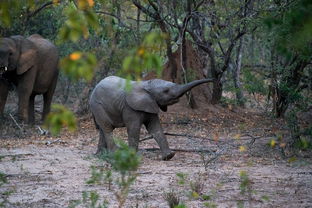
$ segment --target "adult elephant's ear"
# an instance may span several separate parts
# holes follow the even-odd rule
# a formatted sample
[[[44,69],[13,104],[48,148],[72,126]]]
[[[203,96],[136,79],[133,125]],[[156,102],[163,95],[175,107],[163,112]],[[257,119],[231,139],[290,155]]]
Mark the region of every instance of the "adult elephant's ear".
[[[37,56],[37,51],[36,47],[33,42],[29,41],[31,40],[25,39],[24,38],[19,41],[20,45],[20,57],[18,61],[17,70],[17,74],[19,75],[24,73],[32,67],[36,65],[35,64]]]
[[[126,101],[131,108],[138,111],[144,111],[144,112],[156,114],[159,113],[159,108],[156,102],[149,93],[142,88],[140,87],[135,87],[129,92],[127,92],[126,99]]]

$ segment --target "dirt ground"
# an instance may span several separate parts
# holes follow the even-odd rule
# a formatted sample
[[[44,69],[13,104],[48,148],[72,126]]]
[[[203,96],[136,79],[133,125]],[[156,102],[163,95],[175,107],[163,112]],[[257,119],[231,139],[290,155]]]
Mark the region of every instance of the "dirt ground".
[[[199,110],[191,110],[178,104],[169,108],[168,113],[161,114],[161,119],[165,132],[172,134],[167,137],[171,148],[176,150],[176,155],[171,161],[161,161],[157,144],[152,139],[141,142],[139,153],[142,157],[136,181],[132,186],[125,207],[146,207],[150,208],[169,207],[164,197],[165,192],[173,191],[187,207],[304,207],[312,207],[312,161],[310,152],[298,152],[296,156],[283,147],[287,138],[287,131],[283,128],[284,124],[282,120],[271,119],[269,115],[237,108],[209,107]],[[94,156],[96,149],[98,135],[90,117],[86,115],[79,118],[79,131],[74,133],[63,131],[59,137],[52,137],[48,135],[41,135],[38,126],[22,126],[26,131],[21,137],[17,126],[7,116],[1,124],[0,171],[8,181],[0,185],[0,202],[3,207],[44,207],[59,208],[67,207],[75,200],[81,200],[83,191],[97,191],[100,195],[100,199],[108,201],[108,207],[117,207],[116,197],[107,184],[97,185],[90,185],[85,182],[91,177],[91,166],[108,166]],[[203,185],[198,196],[190,196],[190,181]],[[185,175],[187,179],[184,185],[178,183],[177,173]],[[125,129],[119,129],[114,134],[120,138],[126,139]],[[10,124],[15,134],[10,133],[4,125]],[[142,129],[141,139],[147,137],[146,131]],[[242,178],[241,173],[246,173],[247,179]],[[247,191],[243,193],[240,189],[245,187]]]

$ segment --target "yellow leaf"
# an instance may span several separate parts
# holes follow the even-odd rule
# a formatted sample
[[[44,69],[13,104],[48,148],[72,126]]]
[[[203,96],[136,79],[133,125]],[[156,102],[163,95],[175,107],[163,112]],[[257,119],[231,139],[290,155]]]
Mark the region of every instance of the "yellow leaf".
[[[192,196],[194,199],[198,199],[199,198],[199,194],[195,191],[192,192]]]
[[[239,149],[240,152],[245,152],[247,150],[246,146],[240,146]]]
[[[137,52],[137,53],[139,56],[143,56],[145,52],[146,51],[142,48],[140,48]]]
[[[88,3],[90,7],[93,7],[94,5],[94,0],[87,0]]]
[[[53,0],[53,4],[58,4],[60,1],[61,0]]]
[[[75,53],[70,54],[69,58],[70,56],[70,60],[76,61],[77,60],[81,58],[82,54],[78,52],[73,52]]]
[[[78,0],[78,8],[82,9],[86,9],[90,7],[93,7],[94,5],[94,0]]]
[[[234,137],[234,139],[240,139],[241,135],[240,134],[236,134]]]
[[[276,142],[273,138],[270,142],[270,146],[273,147],[276,145]]]
[[[216,142],[218,142],[219,138],[218,132],[217,134],[216,132],[213,136],[213,140]]]
[[[288,159],[288,162],[291,163],[296,161],[298,159],[295,157],[290,157],[292,158]]]

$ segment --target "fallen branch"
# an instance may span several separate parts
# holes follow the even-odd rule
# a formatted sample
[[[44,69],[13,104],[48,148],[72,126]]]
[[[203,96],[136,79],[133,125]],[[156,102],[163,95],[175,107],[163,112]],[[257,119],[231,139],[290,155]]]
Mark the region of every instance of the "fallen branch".
[[[12,154],[5,155],[1,155],[2,158],[9,157],[18,158],[28,156],[34,156],[34,154],[30,153],[25,153],[23,154],[14,154],[10,155]]]
[[[209,164],[214,161],[218,159],[222,154],[224,152],[228,149],[226,148],[224,148],[222,149],[216,153],[215,152],[213,157],[208,159],[207,161],[204,154],[202,154],[200,155],[203,162],[203,163],[205,170],[207,170],[208,164]]]
[[[164,134],[168,136],[178,136],[191,138],[195,138],[204,139],[210,141],[214,141],[215,143],[215,140],[214,139],[210,139],[205,137],[193,136],[194,135],[183,134],[169,133],[165,132]],[[145,141],[153,138],[153,136],[151,135],[149,136],[148,136],[140,140],[139,142]]]
[[[61,139],[57,139],[53,141],[46,141],[45,144],[47,145],[51,145],[55,143],[66,144],[67,142],[61,140]]]
[[[22,134],[24,133],[24,129],[20,126],[11,114],[9,114],[12,119],[16,125],[20,130]]]
[[[172,151],[181,152],[194,152],[199,153],[197,152],[204,153],[212,153],[213,151],[206,149],[198,149],[200,150],[193,149],[195,150],[187,149],[171,149]],[[158,148],[146,148],[142,150],[151,151],[160,151],[160,149]]]
[[[36,127],[39,129],[40,133],[40,135],[46,135],[50,132],[49,131],[44,129],[39,126]]]

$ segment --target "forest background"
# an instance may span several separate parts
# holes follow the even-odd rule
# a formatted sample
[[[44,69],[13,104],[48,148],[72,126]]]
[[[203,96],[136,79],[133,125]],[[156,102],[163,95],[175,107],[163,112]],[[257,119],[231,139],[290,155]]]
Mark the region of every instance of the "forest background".
[[[191,108],[200,108],[206,105],[214,105],[232,109],[233,107],[260,110],[267,117],[285,120],[285,125],[290,137],[286,144],[281,142],[279,148],[290,147],[297,152],[312,149],[312,125],[309,121],[302,124],[302,119],[311,114],[312,108],[312,72],[311,67],[312,53],[312,0],[182,0],[55,0],[51,1],[43,0],[5,0],[0,2],[0,37],[20,34],[26,37],[36,32],[55,43],[59,49],[61,58],[60,65],[60,73],[56,100],[64,105],[55,104],[45,124],[53,134],[58,134],[63,126],[73,130],[77,128],[76,116],[88,113],[88,99],[90,93],[98,81],[109,75],[116,74],[125,78],[141,80],[151,76],[158,76],[176,82],[184,83],[199,78],[214,78],[214,82],[204,89],[204,99],[199,99],[196,91],[187,94],[187,105]],[[271,141],[270,146],[274,146],[278,139]],[[196,57],[188,51],[196,51]]]
[[[285,1],[259,1],[253,0],[235,1],[151,1],[123,1],[119,0],[111,1],[102,0],[52,1],[29,0],[25,1],[2,1],[0,35],[4,37],[18,34],[27,36],[36,32],[58,44],[62,59],[60,64],[61,72],[59,84],[64,86],[63,103],[66,103],[71,87],[76,88],[77,94],[80,94],[78,104],[80,113],[88,110],[87,101],[90,91],[99,80],[110,74],[117,74],[134,79],[141,79],[144,74],[153,71],[160,75],[166,61],[169,69],[169,79],[173,81],[186,82],[196,78],[209,77],[216,79],[209,88],[207,105],[228,102],[242,106],[246,105],[247,97],[243,94],[259,94],[267,97],[268,106],[276,117],[287,117],[292,126],[296,124],[296,112],[309,109],[311,101],[311,35],[312,27],[311,0]],[[191,42],[192,47],[197,48],[200,63],[196,69],[188,65],[186,45],[187,40]],[[221,95],[226,91],[234,93],[235,97],[231,100]],[[190,107],[195,107],[193,94],[188,94]],[[61,123],[74,123],[70,121],[57,122],[54,118],[55,133]],[[178,49],[180,58],[178,61],[173,55]],[[59,106],[53,106],[60,111],[66,110]],[[297,132],[292,132],[298,140]]]

